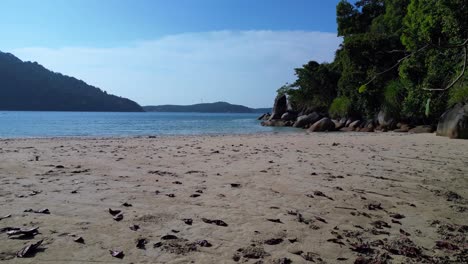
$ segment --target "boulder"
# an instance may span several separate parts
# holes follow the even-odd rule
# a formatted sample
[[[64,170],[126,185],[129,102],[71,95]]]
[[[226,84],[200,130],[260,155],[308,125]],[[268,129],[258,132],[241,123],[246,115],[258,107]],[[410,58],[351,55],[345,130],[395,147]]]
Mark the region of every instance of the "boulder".
[[[316,122],[322,118],[322,116],[315,112],[313,112],[312,114],[299,116],[293,126],[294,127],[300,128],[304,128]]]
[[[392,131],[394,132],[405,133],[410,131],[411,127],[410,125],[403,123],[399,123],[395,126],[398,128]]]
[[[345,118],[341,118],[339,121],[339,122],[344,124],[345,126],[347,119]]]
[[[283,95],[279,95],[275,98],[274,107],[273,105],[272,116],[271,114],[270,120],[279,119],[281,119],[282,115],[287,112],[288,108],[288,104],[287,97],[284,93]]]
[[[332,121],[335,125],[335,130],[339,130],[345,126],[345,123],[339,122],[341,121],[335,120],[333,119]]]
[[[271,116],[270,113],[266,113],[257,118],[257,120],[268,120],[270,117]]]
[[[288,121],[295,121],[297,117],[297,114],[296,114],[292,112],[288,112],[284,113],[281,117],[281,120]]]
[[[345,127],[349,127],[350,124],[356,120],[353,118],[348,118],[345,123]]]
[[[413,128],[408,131],[410,133],[433,133],[434,131],[433,127],[431,126],[425,125],[421,125],[423,126],[417,126]]]
[[[330,119],[326,117],[323,118],[313,124],[308,130],[310,132],[318,132],[331,131],[335,131],[335,123]]]
[[[408,131],[413,127],[408,124],[402,123],[399,128],[402,129],[408,130]]]
[[[451,138],[468,139],[468,103],[463,104],[459,103],[452,108],[448,110],[440,117],[439,122],[437,128],[437,136],[445,136]]]
[[[282,127],[285,126],[292,125],[289,121],[279,120],[269,120],[261,122],[261,125],[264,126]]]
[[[374,129],[376,127],[376,123],[375,120],[371,119],[366,120],[368,121],[362,123],[360,126],[361,128],[365,128]]]
[[[392,127],[396,125],[396,118],[395,118],[387,112],[383,110],[382,110],[378,113],[378,117],[377,117],[379,125],[383,128],[387,128],[389,129],[394,128]]]
[[[360,120],[355,120],[357,121],[352,121],[354,122],[350,123],[348,127],[354,130],[355,130],[360,127],[358,126],[362,123],[361,122]]]

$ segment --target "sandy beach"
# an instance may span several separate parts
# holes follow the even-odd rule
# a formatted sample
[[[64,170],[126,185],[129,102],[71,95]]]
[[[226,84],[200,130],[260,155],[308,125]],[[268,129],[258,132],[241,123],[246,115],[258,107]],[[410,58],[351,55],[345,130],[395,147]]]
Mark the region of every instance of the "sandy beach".
[[[327,263],[462,263],[468,259],[467,225],[468,213],[468,141],[450,139],[428,134],[368,133],[292,133],[292,134],[166,137],[108,138],[0,139],[0,262],[6,263]],[[28,258],[17,258],[16,253],[24,247],[41,240],[43,244]],[[28,229],[37,227],[38,231],[23,235],[9,235],[15,228]],[[123,258],[112,257],[109,250],[123,251]]]

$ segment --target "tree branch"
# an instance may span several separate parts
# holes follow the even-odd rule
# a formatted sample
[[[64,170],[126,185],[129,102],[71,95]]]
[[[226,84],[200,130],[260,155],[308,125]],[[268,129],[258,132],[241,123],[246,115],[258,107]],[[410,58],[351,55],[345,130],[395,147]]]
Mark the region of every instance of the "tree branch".
[[[468,43],[468,39],[467,39],[462,42],[457,44],[454,44],[446,46],[442,46],[431,43],[428,44],[435,48],[444,49],[449,49],[453,48],[466,47]]]
[[[467,53],[467,48],[466,43],[468,43],[466,40],[465,42],[465,46],[463,46],[464,54],[464,62],[461,73],[446,87],[444,88],[423,88],[423,90],[434,91],[444,91],[449,89],[455,85],[463,76],[466,70],[466,66],[468,58]]]
[[[445,49],[458,48],[463,47],[464,53],[464,62],[461,74],[445,88],[434,88],[436,89],[428,88],[423,88],[424,90],[433,91],[442,91],[447,90],[454,86],[463,76],[466,70],[466,66],[468,57],[467,53],[468,39],[465,39],[462,43],[455,44],[444,46],[437,45],[432,43],[428,43],[419,49],[409,54],[398,60],[396,64],[385,70],[381,72],[377,73],[367,82],[363,86],[367,85],[374,81],[377,77],[390,71],[395,68],[405,60],[410,57],[421,51],[426,49],[429,47],[440,49]],[[389,52],[399,52],[395,50]]]
[[[402,62],[408,58],[425,49],[430,46],[427,44],[425,45],[416,51],[405,56],[397,61],[394,65],[387,69],[381,72],[375,74],[374,77],[364,84],[364,86],[369,84],[374,81],[377,77],[390,71],[395,68]]]

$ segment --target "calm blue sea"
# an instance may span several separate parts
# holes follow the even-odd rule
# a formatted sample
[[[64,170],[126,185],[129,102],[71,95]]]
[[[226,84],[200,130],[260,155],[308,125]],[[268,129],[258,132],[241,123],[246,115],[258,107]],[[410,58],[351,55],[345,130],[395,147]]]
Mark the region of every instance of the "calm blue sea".
[[[56,137],[79,136],[128,136],[151,135],[191,135],[214,134],[243,134],[267,132],[282,132],[301,131],[291,128],[262,127],[256,119],[260,114],[230,114],[184,113],[157,113],[153,112],[139,113],[112,113],[90,112],[54,112],[0,111],[0,138],[31,137]]]

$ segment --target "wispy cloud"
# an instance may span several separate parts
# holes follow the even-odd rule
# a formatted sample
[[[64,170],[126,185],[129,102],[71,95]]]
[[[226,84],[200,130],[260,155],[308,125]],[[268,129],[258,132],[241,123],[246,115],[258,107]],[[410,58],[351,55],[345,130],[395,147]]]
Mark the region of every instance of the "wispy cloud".
[[[76,77],[111,93],[130,98],[143,105],[172,103],[177,104],[188,104],[201,102],[226,101],[253,106],[269,106],[274,98],[275,90],[283,84],[294,80],[293,69],[311,60],[322,62],[333,60],[334,52],[342,41],[333,33],[294,31],[254,31],[224,31],[178,34],[164,37],[154,40],[136,42],[129,46],[105,48],[79,47],[66,47],[55,49],[44,47],[33,47],[10,50],[23,60],[35,61],[52,70]]]

